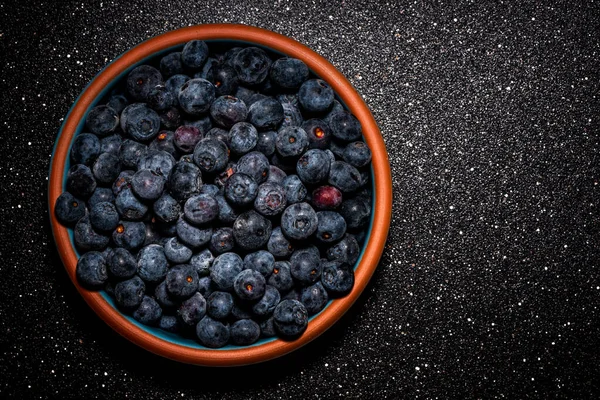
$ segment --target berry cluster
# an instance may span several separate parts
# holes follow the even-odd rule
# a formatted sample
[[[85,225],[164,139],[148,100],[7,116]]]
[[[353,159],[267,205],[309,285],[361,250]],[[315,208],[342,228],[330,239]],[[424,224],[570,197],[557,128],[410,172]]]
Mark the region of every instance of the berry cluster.
[[[172,52],[152,63],[135,67],[111,96],[88,112],[85,123],[87,132],[76,136],[70,151],[71,163],[64,192],[56,199],[55,212],[60,222],[73,228],[75,245],[81,253],[75,272],[80,283],[88,289],[104,289],[113,296],[118,307],[142,323],[195,338],[205,346],[215,348],[229,344],[250,345],[262,337],[298,337],[306,328],[309,316],[320,312],[330,299],[347,294],[354,285],[354,270],[371,212],[370,171],[371,152],[363,140],[360,122],[336,100],[332,88],[324,81],[313,77],[303,61],[286,57],[275,59],[257,47],[235,47],[223,52],[211,52],[204,41],[190,41],[178,52]]]

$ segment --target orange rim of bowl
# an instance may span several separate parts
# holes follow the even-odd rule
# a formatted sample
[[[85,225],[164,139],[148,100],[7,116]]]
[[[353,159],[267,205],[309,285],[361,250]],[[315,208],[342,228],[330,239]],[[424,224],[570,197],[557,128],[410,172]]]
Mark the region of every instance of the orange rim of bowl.
[[[331,326],[352,306],[366,286],[377,266],[385,245],[391,218],[392,196],[391,173],[386,148],[376,123],[369,109],[350,83],[337,69],[324,58],[306,46],[288,37],[263,29],[249,26],[232,24],[207,24],[179,29],[151,38],[128,51],[110,64],[97,75],[76,101],[63,124],[52,159],[49,182],[49,204],[51,224],[58,251],[70,278],[88,305],[113,329],[132,342],[154,353],[180,362],[208,366],[238,366],[262,362],[279,357],[299,348],[316,338]],[[372,162],[375,198],[370,236],[358,265],[355,269],[355,285],[349,294],[330,303],[326,309],[312,319],[303,335],[293,341],[277,339],[270,342],[246,348],[224,349],[193,348],[166,341],[157,337],[130,322],[104,299],[101,293],[87,290],[79,285],[75,275],[77,256],[70,240],[68,229],[57,221],[54,211],[55,201],[62,192],[65,167],[71,143],[78,126],[90,106],[106,86],[127,69],[138,62],[160,51],[182,44],[191,40],[230,40],[254,43],[302,60],[318,76],[330,84],[336,93],[362,125],[364,138],[372,152]]]

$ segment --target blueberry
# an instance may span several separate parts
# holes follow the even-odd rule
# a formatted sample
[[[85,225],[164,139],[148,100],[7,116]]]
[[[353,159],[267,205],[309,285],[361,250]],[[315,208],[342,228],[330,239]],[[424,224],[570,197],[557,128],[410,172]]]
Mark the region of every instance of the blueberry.
[[[122,144],[119,151],[119,158],[123,167],[128,168],[136,168],[139,161],[142,157],[146,155],[148,148],[147,146],[143,144],[133,140],[125,139]]]
[[[202,67],[206,61],[208,57],[208,47],[204,41],[198,40],[194,40],[187,42],[181,53],[181,59],[184,65],[192,69],[198,69]]]
[[[239,82],[237,72],[230,65],[216,65],[211,68],[206,75],[207,80],[214,84],[217,96],[232,95],[236,92],[239,85]]]
[[[283,179],[282,185],[285,191],[286,195],[286,199],[288,204],[293,204],[301,202],[306,198],[307,192],[306,188],[300,179],[297,175],[289,175]]]
[[[303,122],[303,118],[301,113],[297,106],[290,103],[282,103],[284,117],[281,123],[281,127],[296,126],[301,126]]]
[[[193,159],[195,164],[198,165],[203,172],[214,173],[223,170],[226,166],[229,159],[229,151],[225,143],[219,140],[211,138],[207,138],[201,140],[196,146],[193,153]]]
[[[242,319],[235,322],[231,325],[230,332],[230,338],[232,343],[238,345],[248,345],[252,344],[256,342],[260,336],[260,328],[256,322],[250,319]]]
[[[275,150],[275,143],[277,136],[277,132],[273,131],[262,131],[258,133],[257,143],[255,149],[259,152],[267,156],[274,154]]]
[[[79,220],[76,224],[73,232],[75,245],[80,249],[85,251],[94,250],[102,250],[108,246],[109,242],[109,237],[96,232],[93,228],[90,222],[89,216],[86,215]]]
[[[93,174],[97,182],[101,183],[106,184],[112,183],[118,176],[121,168],[120,163],[119,157],[112,153],[101,153],[95,161],[92,168]]]
[[[215,199],[216,199],[219,206],[219,214],[218,219],[220,222],[230,224],[234,222],[239,215],[237,211],[228,203],[224,196],[220,195],[215,195]]]
[[[334,113],[331,116],[328,123],[332,131],[333,136],[338,139],[346,142],[355,141],[361,138],[362,134],[362,130],[360,122],[349,112],[345,110]]]
[[[219,207],[217,202],[213,196],[201,194],[190,197],[185,203],[184,208],[184,215],[189,222],[195,225],[207,224],[216,218],[219,214]]]
[[[274,183],[266,182],[259,186],[257,195],[254,202],[254,208],[263,215],[268,216],[272,216],[280,214],[285,208],[287,203],[285,190],[281,185]]]
[[[170,237],[177,236],[177,222],[165,223],[156,218],[152,218],[151,222],[152,222],[153,229],[161,235],[161,241],[157,244],[161,244],[161,242],[164,242],[164,238],[168,238]]]
[[[142,202],[137,198],[129,187],[126,187],[116,196],[115,203],[116,208],[120,216],[124,219],[134,221],[138,221],[144,218],[148,210],[148,206]]]
[[[178,201],[185,201],[194,195],[199,194],[203,186],[202,183],[202,177],[201,170],[193,163],[185,161],[179,161],[173,169],[169,179],[169,190],[174,199]]]
[[[315,235],[318,241],[325,243],[333,243],[341,239],[346,232],[347,225],[345,219],[339,213],[331,211],[319,211],[317,215],[319,222],[317,230]]]
[[[328,180],[329,184],[336,187],[344,193],[356,191],[360,187],[362,182],[360,173],[355,167],[343,161],[336,161],[331,163]]]
[[[268,338],[276,336],[276,332],[274,324],[274,320],[273,317],[271,317],[265,320],[264,320],[259,323],[260,331],[260,336],[264,338]]]
[[[121,94],[113,94],[109,99],[106,105],[114,110],[117,114],[121,114],[122,110],[129,104],[129,102],[125,96]]]
[[[162,310],[159,304],[153,298],[148,296],[144,296],[142,301],[138,308],[133,312],[134,319],[141,323],[148,325],[154,325],[158,324],[161,318],[162,314]]]
[[[281,220],[281,228],[284,235],[289,238],[296,240],[301,240],[306,239],[316,231],[318,223],[317,215],[312,207],[307,203],[303,202],[290,205],[283,212]]]
[[[348,163],[358,168],[368,165],[371,160],[371,154],[370,150],[366,144],[361,141],[356,141],[358,142],[349,143],[345,148],[342,154],[342,158]]]
[[[176,225],[176,231],[177,235],[181,242],[190,247],[194,249],[202,246],[208,243],[212,235],[212,227],[196,227],[188,223],[184,218],[180,217]]]
[[[328,110],[332,106],[334,98],[334,93],[332,88],[324,81],[320,79],[312,79],[304,82],[301,86],[298,93],[298,99],[300,104],[303,109],[310,113],[322,113]]]
[[[91,208],[89,217],[92,227],[96,230],[102,232],[113,231],[117,226],[119,222],[119,215],[116,209],[115,205],[109,202],[102,202],[95,205]]]
[[[276,150],[283,158],[290,157],[298,157],[308,148],[308,139],[306,133],[302,128],[294,126],[289,126],[279,129],[276,141]]]
[[[179,323],[178,318],[172,315],[165,315],[163,314],[159,322],[159,327],[164,330],[172,333],[176,333],[180,331],[180,327]]]
[[[287,238],[283,234],[279,226],[274,228],[270,237],[268,241],[267,246],[268,250],[276,257],[281,258],[286,258],[290,256],[293,252],[294,248]]]
[[[349,234],[346,234],[343,239],[329,248],[326,253],[327,257],[330,261],[333,260],[339,260],[348,264],[353,265],[357,262],[359,256],[360,250],[358,243],[354,236]]]
[[[305,131],[307,135],[309,143],[309,148],[316,148],[324,150],[328,148],[330,144],[332,135],[329,127],[327,123],[320,119],[310,119],[302,122],[302,127]]]
[[[250,151],[256,147],[258,140],[258,133],[255,127],[251,124],[247,122],[238,122],[231,127],[230,134],[230,140],[229,147],[234,154],[241,155]]]
[[[256,85],[265,80],[269,72],[272,61],[262,49],[255,47],[246,47],[236,53],[231,62],[232,65],[238,74],[239,81],[243,84]]]
[[[197,79],[192,79],[184,83],[179,92],[178,99],[180,106],[187,114],[194,115],[199,115],[208,111],[215,98],[215,88],[212,83],[204,79],[196,78]]]
[[[271,97],[267,97],[253,103],[253,104],[249,106],[248,115],[248,121],[254,125],[257,129],[262,130],[274,129],[280,124],[284,117],[284,111],[280,102]]]
[[[264,295],[266,283],[264,276],[260,272],[249,269],[245,269],[236,276],[234,280],[233,288],[236,294],[241,300],[248,301],[258,300]]]
[[[234,302],[233,297],[230,293],[226,292],[218,291],[214,291],[207,299],[207,313],[211,318],[218,319],[223,319],[227,318],[230,314],[233,307]]]
[[[241,99],[248,107],[251,97],[257,93],[253,90],[243,86],[239,86],[234,95],[235,97]]]
[[[171,91],[164,86],[160,85],[161,86],[157,86],[150,91],[148,98],[148,106],[155,111],[160,112],[170,109],[172,107],[176,106],[178,101]],[[159,117],[160,120],[160,114]]]
[[[107,258],[108,270],[112,276],[119,280],[124,279],[128,279],[134,276],[137,271],[137,262],[134,256],[125,248],[118,247],[113,250],[111,256]]]
[[[305,306],[300,302],[296,300],[283,300],[276,307],[273,315],[275,328],[280,335],[286,338],[290,338],[297,337],[305,331],[308,323],[308,313]]]
[[[160,72],[154,67],[147,65],[140,65],[132,70],[129,74],[126,82],[127,92],[134,101],[147,102],[149,93],[154,87],[163,83],[163,78]]]
[[[330,159],[324,151],[319,149],[310,149],[300,157],[297,162],[296,170],[299,177],[303,182],[310,184],[317,184],[328,178],[330,166]]]
[[[350,292],[354,284],[354,272],[350,264],[335,260],[336,261],[328,261],[323,263],[323,269],[321,278],[321,282],[323,286],[332,297],[341,296]]]
[[[223,142],[224,144],[229,145],[230,143],[230,135],[229,131],[218,127],[213,127],[215,128],[210,129],[205,136],[205,138],[210,138],[219,140]]]
[[[178,105],[178,96],[181,88],[185,83],[191,79],[189,76],[182,74],[175,74],[167,79],[165,82],[165,87],[173,94]]]
[[[81,219],[86,213],[85,203],[83,201],[76,198],[69,192],[64,192],[56,199],[55,206],[55,214],[60,222],[66,225],[72,225]]]
[[[293,300],[300,301],[300,290],[296,288],[290,290],[289,291],[282,295],[282,300]]]
[[[187,299],[197,292],[199,279],[196,270],[192,265],[186,264],[176,265],[167,271],[165,281],[168,294],[176,298],[183,299]]]
[[[148,146],[148,149],[152,151],[164,151],[170,154],[175,158],[179,155],[178,151],[174,143],[174,132],[170,131],[163,130],[158,133],[155,139],[153,139]]]
[[[172,311],[176,309],[179,305],[180,300],[173,296],[167,291],[166,280],[162,280],[156,287],[154,293],[155,298],[161,306],[166,311]]]
[[[116,229],[113,231],[112,238],[114,242],[118,247],[122,247],[128,250],[135,250],[141,247],[145,239],[145,224],[142,222],[138,222],[120,221]]]
[[[210,274],[211,279],[220,290],[230,290],[233,288],[234,280],[238,274],[243,270],[243,262],[239,255],[235,253],[230,252],[219,255],[215,258],[211,267]]]
[[[216,229],[213,234],[211,238],[209,247],[213,253],[218,254],[224,253],[233,250],[235,243],[232,228],[228,227],[222,227]]]
[[[293,278],[291,274],[291,269],[289,261],[278,261],[273,264],[272,272],[268,278],[267,283],[271,286],[277,289],[280,293],[284,293],[290,290],[294,287],[294,283]]]
[[[111,188],[113,196],[117,196],[120,192],[128,188],[131,188],[131,180],[136,171],[133,170],[124,170],[119,173],[118,178],[114,181]]]
[[[189,326],[194,326],[205,316],[206,312],[206,301],[204,297],[198,291],[189,298],[181,303],[181,305],[177,311],[177,313],[184,325]]]
[[[252,306],[252,310],[255,315],[262,317],[264,317],[272,314],[275,308],[280,301],[280,294],[278,290],[274,287],[267,284],[264,295]]]
[[[233,225],[233,233],[237,245],[246,250],[256,250],[266,245],[266,244],[270,237],[272,226],[271,222],[259,214],[252,210],[240,214]]]
[[[165,184],[165,178],[157,172],[146,169],[139,169],[133,176],[131,182],[131,188],[135,195],[142,200],[153,201],[159,198],[163,192]]]
[[[83,133],[76,136],[71,147],[70,153],[72,162],[75,164],[83,164],[91,166],[101,151],[101,144],[100,140],[96,135],[89,133]]]
[[[90,251],[85,253],[79,258],[76,268],[76,276],[79,282],[84,286],[88,288],[99,288],[106,283],[108,278],[106,262],[101,252],[94,251]]]
[[[270,74],[271,80],[280,87],[288,89],[294,89],[299,87],[303,82],[307,80],[309,76],[309,72],[308,68],[304,62],[298,59],[286,57],[284,57],[277,60],[271,65]]]
[[[137,308],[142,303],[145,292],[145,284],[139,276],[134,276],[133,278],[119,282],[114,286],[114,292],[116,303],[121,307],[127,310],[132,310]]]
[[[224,170],[216,175],[213,182],[215,186],[219,187],[219,193],[224,195],[224,186],[228,179],[235,173],[236,173],[237,167],[236,163],[232,162],[229,162]]]
[[[173,156],[167,152],[163,151],[159,151],[149,150],[145,155],[140,158],[136,168],[139,170],[144,169],[148,169],[157,173],[161,175],[166,178],[168,178],[176,162]]]
[[[92,195],[97,186],[96,180],[90,168],[82,164],[76,164],[69,169],[67,177],[67,191],[68,191],[75,196],[81,198],[87,198]]]
[[[370,216],[370,209],[366,202],[359,198],[353,198],[347,200],[343,202],[341,206],[340,213],[344,218],[347,222],[348,228],[353,229],[357,229],[364,228],[368,224]]]
[[[228,129],[230,129],[235,124],[239,122],[245,121],[248,113],[245,103],[239,99],[229,95],[223,95],[225,96],[218,97],[212,104],[210,108],[210,115],[217,124]]]
[[[182,125],[175,130],[173,142],[176,148],[184,154],[188,154],[192,153],[194,149],[198,142],[202,139],[202,135],[199,129],[194,126],[188,125]]]
[[[86,126],[89,131],[101,137],[107,136],[116,130],[119,125],[119,117],[117,113],[113,108],[103,105],[99,105],[90,110],[86,117]]]
[[[302,288],[300,292],[300,300],[305,306],[309,315],[313,315],[318,313],[324,308],[327,303],[328,299],[328,294],[320,281],[312,285]]]
[[[192,256],[191,261],[190,259],[190,264],[195,267],[197,272],[199,276],[205,276],[209,275],[211,266],[214,260],[213,254],[207,248],[199,253]]]
[[[181,57],[181,52],[172,52],[161,58],[160,63],[160,70],[163,76],[167,78],[177,74],[182,74],[184,69]]]
[[[137,259],[138,267],[138,275],[146,282],[156,283],[165,278],[168,268],[168,262],[164,253],[164,250],[162,246],[156,244],[152,244],[142,248],[138,253]]]
[[[196,325],[196,334],[201,344],[210,348],[219,348],[225,346],[228,342],[230,337],[229,326],[206,316]]]
[[[258,272],[265,277],[271,274],[273,266],[275,262],[274,256],[270,252],[263,250],[259,250],[259,251],[247,254],[244,258],[244,269],[250,269]]]
[[[151,140],[157,135],[160,128],[160,117],[155,111],[143,103],[134,103],[127,106],[123,111],[121,115],[121,129],[133,139],[137,141],[146,142]]]
[[[198,292],[204,296],[205,298],[209,296],[210,294],[216,290],[217,290],[217,286],[216,285],[209,276],[205,276],[201,278],[200,277],[198,284]]]
[[[242,47],[233,47],[225,52],[222,56],[222,64],[228,65],[232,65],[233,60],[237,54],[237,53],[243,49]]]
[[[332,116],[338,112],[342,111],[346,111],[344,107],[341,104],[341,103],[336,100],[334,100],[331,108],[326,115],[322,118],[325,123],[329,124]]]
[[[204,184],[200,189],[198,194],[204,194],[209,195],[214,197],[220,194],[220,190],[216,185],[212,184]]]
[[[209,71],[214,67],[221,65],[220,58],[218,57],[208,57],[206,61],[199,72],[194,73],[194,78],[200,78],[209,80],[208,77]],[[210,81],[214,83],[212,80]]]
[[[313,191],[311,201],[312,205],[317,209],[324,210],[330,210],[337,209],[342,203],[342,194],[336,187],[330,186],[320,186]]]
[[[225,199],[233,205],[241,206],[249,204],[255,199],[258,192],[258,185],[250,176],[240,173],[233,173],[225,183],[224,190]]]
[[[164,240],[161,234],[157,228],[156,223],[152,223],[146,222],[145,225],[145,237],[142,247],[152,244],[163,244]]]
[[[181,211],[181,207],[179,203],[173,197],[166,193],[165,192],[162,196],[153,203],[153,208],[154,214],[160,221],[168,223],[175,222],[179,218]]]
[[[253,316],[251,310],[249,306],[250,304],[242,301],[235,297],[234,300],[234,305],[231,312],[231,319],[235,321],[243,319],[251,319]]]
[[[192,250],[181,243],[180,242],[177,237],[173,237],[168,239],[164,245],[164,252],[166,257],[168,261],[174,264],[182,264],[186,263],[191,260],[192,254]]]
[[[119,133],[102,138],[100,141],[100,153],[112,153],[118,156],[119,152],[122,142],[122,137]]]
[[[322,270],[320,257],[318,251],[315,254],[314,247],[305,247],[295,251],[290,258],[290,267],[292,276],[299,282],[306,285],[311,284],[319,280],[321,275]]]

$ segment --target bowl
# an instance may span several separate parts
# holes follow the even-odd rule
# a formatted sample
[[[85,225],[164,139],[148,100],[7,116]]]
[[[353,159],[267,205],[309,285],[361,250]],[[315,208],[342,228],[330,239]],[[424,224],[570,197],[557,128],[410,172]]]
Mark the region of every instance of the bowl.
[[[386,242],[391,216],[392,190],[390,169],[386,148],[376,123],[364,101],[344,76],[327,60],[307,47],[288,37],[266,30],[250,26],[230,24],[208,24],[178,29],[147,40],[128,51],[109,64],[92,80],[75,101],[60,130],[52,156],[49,179],[49,207],[52,230],[60,257],[71,280],[87,304],[113,329],[132,342],[154,353],[180,362],[207,366],[237,366],[263,362],[281,356],[298,349],[316,338],[335,323],[354,303],[366,286],[377,266]],[[112,87],[134,67],[150,59],[182,47],[187,42],[195,39],[211,42],[225,42],[259,46],[269,50],[303,60],[314,74],[329,83],[336,93],[336,97],[355,115],[362,125],[364,138],[372,152],[373,206],[370,223],[360,256],[355,267],[355,284],[351,292],[344,297],[329,301],[325,309],[310,319],[307,329],[298,339],[291,341],[276,338],[262,339],[253,345],[242,347],[229,345],[219,349],[209,349],[190,339],[186,339],[159,329],[143,325],[118,310],[112,298],[105,291],[89,291],[78,283],[75,273],[77,261],[79,256],[74,244],[72,230],[59,223],[55,217],[54,205],[57,198],[66,188],[66,177],[70,164],[69,153],[74,137],[83,130],[86,113],[109,93]]]

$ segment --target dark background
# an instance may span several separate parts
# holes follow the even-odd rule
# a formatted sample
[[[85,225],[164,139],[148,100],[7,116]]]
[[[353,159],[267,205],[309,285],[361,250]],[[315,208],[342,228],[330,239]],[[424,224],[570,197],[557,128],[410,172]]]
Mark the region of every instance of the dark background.
[[[391,398],[588,398],[599,389],[600,358],[598,348],[600,304],[599,166],[600,11],[597,3],[464,2],[462,6],[420,1],[241,2],[209,1],[87,1],[0,3],[0,158],[2,238],[0,242],[0,398],[224,398],[228,399]],[[143,40],[177,27],[210,22],[237,22],[267,28],[299,40],[329,59],[354,85],[371,108],[388,147],[393,176],[394,206],[388,245],[370,285],[352,310],[332,329],[304,349],[275,362],[239,369],[210,369],[176,364],[145,352],[115,334],[84,303],[62,268],[49,230],[46,197],[47,173],[53,145],[64,116],[87,82],[112,59]]]

